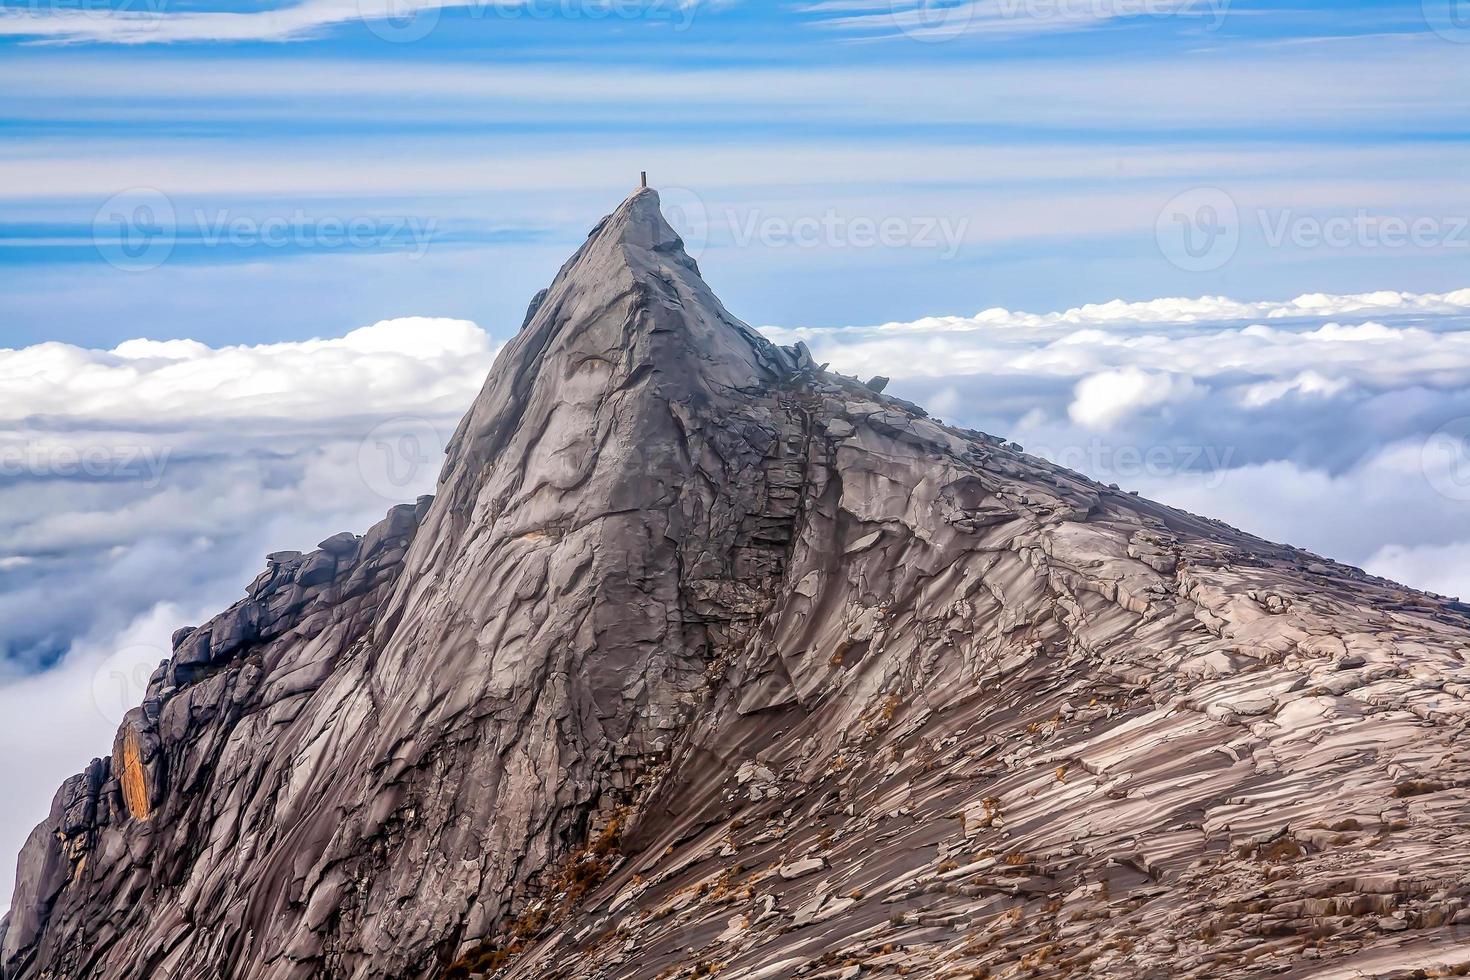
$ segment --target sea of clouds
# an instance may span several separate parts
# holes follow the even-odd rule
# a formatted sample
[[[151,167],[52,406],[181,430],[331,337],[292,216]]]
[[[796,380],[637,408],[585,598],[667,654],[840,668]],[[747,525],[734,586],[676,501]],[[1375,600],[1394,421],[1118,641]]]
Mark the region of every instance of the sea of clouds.
[[[113,733],[178,626],[198,623],[240,597],[270,551],[309,548],[332,532],[365,529],[393,504],[433,490],[445,444],[493,361],[499,344],[466,320],[408,318],[381,322],[335,339],[215,349],[192,341],[132,340],[106,352],[53,343],[0,352],[0,749],[11,761],[10,805],[0,812],[0,907],[9,891],[11,861],[62,779],[110,749]],[[919,402],[948,421],[1011,437],[1036,453],[1130,489],[1436,592],[1470,595],[1470,289],[1446,294],[1310,295],[1279,303],[1245,303],[1218,297],[1107,303],[1042,315],[1005,311],[848,328],[762,328],[777,343],[803,342],[843,374],[893,377],[890,392]]]

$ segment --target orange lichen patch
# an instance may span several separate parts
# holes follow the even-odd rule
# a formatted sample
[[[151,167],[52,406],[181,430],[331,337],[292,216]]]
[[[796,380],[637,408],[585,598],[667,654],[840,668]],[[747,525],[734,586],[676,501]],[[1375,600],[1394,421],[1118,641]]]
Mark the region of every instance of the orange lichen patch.
[[[123,739],[120,780],[125,803],[130,814],[137,819],[146,819],[150,816],[149,795],[138,736],[135,730],[130,727],[125,732]]]

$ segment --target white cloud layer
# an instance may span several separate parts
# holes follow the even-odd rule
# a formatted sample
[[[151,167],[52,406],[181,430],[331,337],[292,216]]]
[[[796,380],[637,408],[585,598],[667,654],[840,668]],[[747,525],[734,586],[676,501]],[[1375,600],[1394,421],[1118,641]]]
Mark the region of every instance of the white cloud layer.
[[[214,349],[192,340],[129,340],[108,351],[87,350],[62,343],[47,343],[19,350],[0,350],[0,421],[58,414],[72,420],[159,422],[180,418],[207,419],[276,418],[298,420],[340,418],[345,411],[371,406],[374,413],[404,410],[439,413],[461,411],[467,386],[473,387],[492,354],[490,341],[481,329],[469,321],[405,317],[357,329],[342,338]]]
[[[1090,374],[1077,384],[1074,399],[1068,409],[1069,416],[1081,426],[1091,431],[1106,431],[1136,412],[1188,398],[1195,391],[1191,378],[1161,373],[1152,373],[1129,367]]]
[[[1409,380],[1439,386],[1455,383],[1470,371],[1470,335],[1459,322],[1470,315],[1470,289],[1438,294],[1386,292],[1352,295],[1308,294],[1289,301],[1244,303],[1221,297],[1169,298],[1130,303],[1115,301],[1041,315],[993,308],[968,317],[939,316],[869,327],[821,328],[766,328],[767,335],[783,344],[803,340],[816,352],[845,370],[912,377],[987,374],[1078,379],[1127,369],[1213,380],[1213,386],[1257,407],[1277,399],[1290,387],[1311,395],[1342,394],[1349,385],[1401,387]],[[1115,386],[1138,381],[1136,374],[1102,377]],[[1175,400],[1177,389],[1151,403]],[[1140,391],[1132,397],[1148,401],[1152,396]]]

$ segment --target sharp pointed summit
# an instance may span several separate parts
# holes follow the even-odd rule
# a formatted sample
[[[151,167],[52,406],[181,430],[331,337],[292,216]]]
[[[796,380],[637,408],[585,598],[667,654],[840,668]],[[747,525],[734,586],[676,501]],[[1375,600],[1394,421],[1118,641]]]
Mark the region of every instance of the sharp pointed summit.
[[[436,496],[398,507],[364,535],[336,534],[310,555],[275,554],[242,601],[203,626],[183,630],[107,756],[67,782],[25,848],[2,949],[6,980],[368,980],[928,977],[1058,975],[1197,977],[1423,975],[1470,965],[1470,758],[1458,747],[1470,715],[1470,626],[1464,607],[1095,483],[987,434],[941,425],[916,406],[814,365],[804,348],[777,347],[723,309],[660,211],[657,192],[641,187],[600,223],[530,308],[454,437]]]

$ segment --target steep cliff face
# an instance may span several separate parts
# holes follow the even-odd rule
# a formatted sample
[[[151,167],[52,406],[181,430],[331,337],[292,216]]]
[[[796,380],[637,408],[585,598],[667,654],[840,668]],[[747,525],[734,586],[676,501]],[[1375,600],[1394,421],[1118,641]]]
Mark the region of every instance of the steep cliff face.
[[[1465,608],[1087,481],[988,435],[941,426],[915,407],[813,366],[804,349],[777,348],[724,312],[645,190],[604,221],[533,306],[453,440],[437,497],[397,509],[363,538],[339,534],[311,555],[277,555],[240,605],[177,638],[175,652],[121,728],[112,756],[67,782],[25,849],[2,961],[11,978],[595,977],[1090,974],[1118,976],[1425,975],[1470,968],[1470,768],[1462,732],[1470,712],[1470,624]]]

